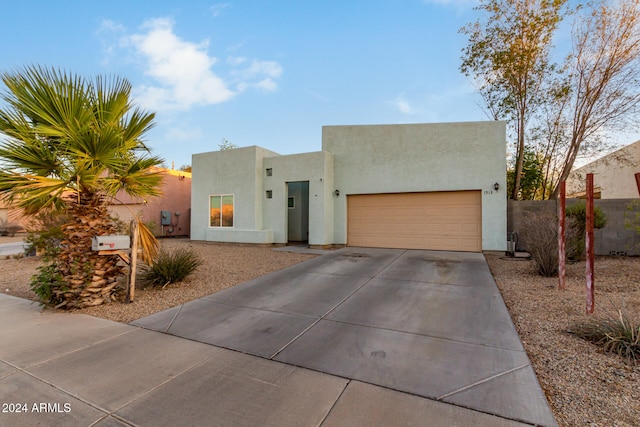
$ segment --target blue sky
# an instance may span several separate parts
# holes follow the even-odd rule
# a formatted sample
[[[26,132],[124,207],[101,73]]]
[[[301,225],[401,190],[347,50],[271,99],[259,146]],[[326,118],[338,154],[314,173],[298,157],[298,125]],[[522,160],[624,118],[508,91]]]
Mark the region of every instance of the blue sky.
[[[223,137],[237,146],[259,145],[283,154],[321,150],[321,126],[352,124],[387,124],[486,120],[471,82],[458,71],[461,50],[466,44],[466,37],[458,32],[460,27],[476,19],[472,0],[447,0],[251,1],[175,1],[0,0],[3,11],[0,28],[0,71],[10,71],[26,65],[37,64],[57,67],[83,75],[116,74],[132,81],[136,103],[156,113],[156,128],[148,134],[147,142],[154,152],[164,158],[167,166],[190,164],[193,153],[216,150]]]

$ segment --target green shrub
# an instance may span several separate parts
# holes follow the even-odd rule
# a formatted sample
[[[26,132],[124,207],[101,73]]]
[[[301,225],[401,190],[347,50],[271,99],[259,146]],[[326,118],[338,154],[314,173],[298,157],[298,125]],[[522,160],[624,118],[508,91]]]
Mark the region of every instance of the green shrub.
[[[634,365],[640,363],[640,322],[633,320],[621,310],[617,310],[617,316],[611,315],[605,318],[577,325],[570,329],[569,332],[581,338],[596,344],[602,346],[605,352],[616,354],[626,359]]]
[[[62,225],[68,222],[68,217],[64,214],[59,214],[48,211],[42,211],[34,217],[24,241],[27,244],[26,253],[44,253],[47,262],[52,260],[58,254],[59,250],[60,242],[64,239],[64,235],[62,231]]]
[[[624,215],[625,221],[625,227],[630,230],[633,230],[636,234],[640,234],[640,200],[632,200],[626,207],[627,211]]]
[[[60,274],[56,273],[55,264],[46,264],[46,263],[37,268],[38,273],[33,276],[30,285],[31,289],[38,297],[42,305],[56,305],[61,302],[61,300],[54,298],[52,289],[57,289],[66,290],[66,285]]]
[[[567,207],[565,212],[568,220],[567,223],[568,229],[566,243],[567,257],[570,259],[584,259],[586,247],[585,245],[586,223],[586,202],[580,202]],[[607,219],[606,215],[599,206],[594,206],[594,229],[601,229],[606,225]]]
[[[144,281],[154,286],[165,286],[169,284],[182,281],[199,267],[203,263],[192,249],[183,248],[179,248],[172,251],[167,251],[163,249],[160,251],[152,266],[145,266],[143,276]]]

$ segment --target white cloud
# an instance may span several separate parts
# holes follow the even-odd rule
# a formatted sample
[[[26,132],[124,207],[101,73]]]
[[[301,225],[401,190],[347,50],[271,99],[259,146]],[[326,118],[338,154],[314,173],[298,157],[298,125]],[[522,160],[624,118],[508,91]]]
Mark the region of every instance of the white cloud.
[[[231,3],[218,3],[216,4],[215,4],[209,8],[209,12],[213,17],[217,17],[226,9],[231,7]]]
[[[416,110],[406,98],[403,94],[400,94],[392,103],[397,110],[403,114],[408,115],[416,115]]]
[[[406,114],[413,114],[413,110],[409,103],[403,100],[399,100],[396,102],[396,106],[401,113]]]
[[[145,32],[128,37],[127,40],[144,59],[145,63],[145,74],[153,78],[159,84],[138,87],[136,91],[139,103],[150,109],[180,109],[185,110],[195,105],[209,105],[223,102],[232,98],[235,94],[220,77],[213,73],[212,68],[217,59],[207,54],[208,42],[204,41],[198,44],[182,40],[173,31],[173,21],[165,18],[147,20],[143,26]]]
[[[156,111],[179,110],[185,111],[197,106],[204,106],[226,102],[247,89],[255,89],[267,92],[274,92],[278,86],[277,80],[283,72],[281,65],[274,61],[267,61],[249,58],[240,55],[228,56],[226,62],[218,63],[216,57],[210,54],[208,40],[194,42],[182,39],[174,31],[174,21],[168,18],[156,18],[145,21],[137,33],[131,34],[120,24],[110,20],[104,20],[97,31],[102,40],[105,66],[117,60],[121,63],[135,63],[142,67],[148,80],[142,84],[137,84],[134,89],[134,95],[138,104],[147,109]],[[240,50],[243,44],[237,44],[233,50]],[[222,9],[229,7],[227,3],[220,3]]]
[[[104,32],[111,33],[123,33],[125,30],[124,26],[111,20],[105,19],[103,20],[102,20],[101,24],[98,30],[99,33],[106,33]]]
[[[102,61],[103,65],[108,65],[116,53],[116,49],[118,45],[117,41],[122,35],[126,33],[124,26],[111,20],[104,19],[101,23],[96,32],[101,40],[102,49],[104,53],[104,57]]]
[[[246,62],[247,60],[247,58],[243,57],[236,57],[230,56],[227,58],[227,62],[231,65],[236,66],[238,66]]]
[[[200,140],[203,136],[201,128],[191,128],[187,129],[175,128],[170,128],[166,134],[165,139],[174,142],[180,142],[185,141],[190,142]]]
[[[252,60],[250,64],[244,68],[234,70],[231,74],[235,79],[237,90],[241,92],[249,88],[255,88],[269,92],[274,92],[277,88],[277,84],[275,80],[282,75],[283,70],[279,63],[272,61],[268,61]],[[245,58],[230,58],[233,65],[242,65],[247,62]]]
[[[328,97],[320,93],[307,89],[305,89],[305,92],[309,95],[321,101],[326,103],[330,103],[331,101]]]

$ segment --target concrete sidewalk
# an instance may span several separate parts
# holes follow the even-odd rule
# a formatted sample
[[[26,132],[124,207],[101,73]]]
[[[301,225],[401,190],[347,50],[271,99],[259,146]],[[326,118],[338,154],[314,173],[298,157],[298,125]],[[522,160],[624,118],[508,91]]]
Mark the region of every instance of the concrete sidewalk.
[[[476,254],[378,249],[345,248],[125,325],[89,316],[40,310],[37,304],[0,293],[0,425],[161,426],[187,425],[360,426],[414,425],[419,426],[474,426],[557,425],[482,255]]]

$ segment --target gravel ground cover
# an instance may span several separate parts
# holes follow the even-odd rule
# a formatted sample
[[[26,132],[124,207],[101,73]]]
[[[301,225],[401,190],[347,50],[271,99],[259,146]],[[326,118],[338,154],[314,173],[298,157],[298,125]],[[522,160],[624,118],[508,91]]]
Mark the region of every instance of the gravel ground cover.
[[[574,324],[617,314],[617,309],[623,307],[638,320],[640,312],[640,258],[620,258],[598,257],[595,263],[595,312],[591,315],[585,314],[586,300],[585,263],[575,263],[567,265],[567,289],[558,291],[558,278],[541,278],[535,271],[534,263],[530,261],[508,259],[498,255],[486,254],[486,258],[513,320],[520,337],[558,422],[562,426],[640,426],[640,366],[632,366],[616,355],[606,354],[597,346],[574,336],[567,332]]]
[[[557,278],[543,278],[537,275],[532,261],[508,259],[498,254],[486,254],[486,258],[543,389],[546,394],[556,418],[561,426],[640,426],[640,366],[632,366],[616,355],[606,354],[598,347],[567,333],[573,324],[616,313],[616,309],[623,306],[632,315],[638,318],[640,314],[640,258],[616,258],[604,257],[596,259],[596,312],[592,315],[585,315],[585,290],[584,263],[570,264],[567,268],[567,290],[557,290]],[[164,289],[137,289],[135,304],[117,303],[74,311],[121,322],[128,322],[309,259],[314,255],[274,251],[267,247],[211,244],[180,239],[167,239],[161,241],[165,249],[186,246],[193,248],[205,262],[189,279],[182,283],[168,286]],[[29,299],[35,298],[28,285],[40,262],[39,258],[0,259],[0,292]],[[0,243],[15,241],[0,236]]]
[[[165,239],[160,241],[163,248],[170,249],[180,247],[191,247],[204,262],[201,266],[183,282],[169,285],[163,289],[150,287],[142,288],[137,286],[134,304],[114,303],[72,311],[125,323],[225,289],[268,273],[282,269],[314,257],[315,255],[276,251],[271,248],[249,245],[215,244],[191,241],[186,239]],[[33,300],[35,296],[28,286],[31,278],[40,264],[40,258],[30,258],[0,260],[0,292]]]

